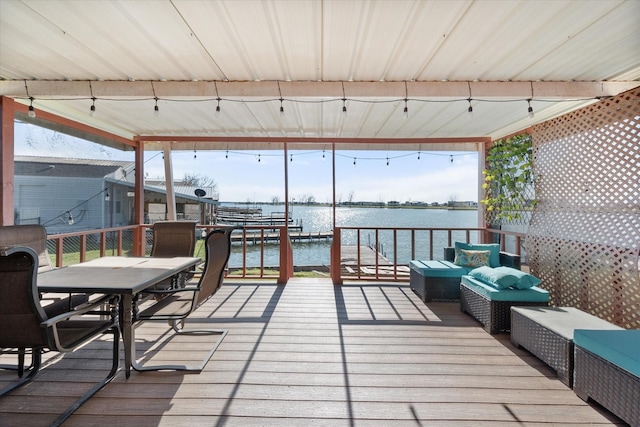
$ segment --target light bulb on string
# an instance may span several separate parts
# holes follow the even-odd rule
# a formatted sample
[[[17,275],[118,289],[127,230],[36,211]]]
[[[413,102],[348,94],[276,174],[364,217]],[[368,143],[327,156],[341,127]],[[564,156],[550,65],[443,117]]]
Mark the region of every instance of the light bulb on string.
[[[420,160],[421,156],[421,152],[419,150],[418,153],[417,160]]]
[[[389,166],[389,159],[387,156],[386,161],[386,166]]]
[[[291,153],[290,158],[290,162],[294,161],[293,160],[293,156]]]
[[[28,108],[28,116],[32,118],[35,118],[36,116],[35,110],[33,106],[34,97],[30,97],[30,104]]]
[[[322,152],[322,158],[324,161],[325,157],[325,149],[323,149]]]
[[[280,115],[283,116],[284,116],[283,99],[284,98],[280,98]]]
[[[450,155],[450,163],[454,163],[453,162],[454,158],[453,160],[453,155]]]
[[[405,105],[403,111],[403,115],[404,119],[408,119],[409,116],[408,111],[408,107],[407,103],[408,101],[405,97],[404,103],[405,101]]]
[[[221,100],[218,96],[217,101],[217,103],[214,116],[217,118],[220,116],[220,100]]]
[[[155,117],[159,117],[159,110],[158,103],[158,99],[159,98],[155,97],[154,115]]]
[[[92,104],[90,108],[90,116],[95,116],[96,107],[95,106],[95,102],[96,98],[94,97],[92,97]]]
[[[229,152],[230,151],[226,150],[225,158],[228,159],[229,153]]]
[[[353,165],[355,168],[356,164],[356,157],[354,157],[353,160]]]
[[[473,118],[473,108],[471,102],[471,98],[468,98],[468,102],[469,104],[467,112],[468,112],[468,116],[471,118]]]
[[[531,105],[531,99],[529,99],[527,100],[528,104],[528,117],[530,118],[534,118],[534,114],[533,107]]]
[[[346,119],[347,116],[347,113],[346,100],[347,99],[343,98],[343,105],[342,109],[343,115]]]

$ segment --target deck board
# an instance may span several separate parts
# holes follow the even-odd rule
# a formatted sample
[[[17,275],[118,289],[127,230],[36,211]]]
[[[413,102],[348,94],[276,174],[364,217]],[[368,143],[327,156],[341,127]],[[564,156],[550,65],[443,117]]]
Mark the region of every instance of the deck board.
[[[328,280],[293,279],[285,287],[266,282],[230,281],[186,323],[191,327],[226,329],[230,331],[202,373],[156,372],[133,373],[127,381],[121,368],[117,378],[77,411],[65,425],[74,426],[132,425],[141,426],[246,426],[250,425],[387,426],[439,426],[550,425],[625,425],[597,405],[583,402],[556,378],[554,371],[526,351],[512,347],[508,334],[489,335],[469,316],[460,312],[458,303],[423,304],[405,283],[349,283],[335,288]],[[34,383],[0,399],[0,425],[46,425],[109,368],[109,342],[98,339],[78,351],[65,355],[46,355],[47,362]],[[174,336],[163,322],[142,324],[136,331],[141,358],[176,363],[195,361],[207,350],[211,336]],[[14,373],[0,370],[0,387],[12,380]],[[12,356],[0,356],[0,363],[12,363]]]

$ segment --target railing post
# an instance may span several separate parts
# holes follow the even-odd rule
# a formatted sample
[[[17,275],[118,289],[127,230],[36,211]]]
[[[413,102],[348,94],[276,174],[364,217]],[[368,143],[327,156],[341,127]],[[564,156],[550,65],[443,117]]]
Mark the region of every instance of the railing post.
[[[334,285],[342,285],[343,282],[341,276],[341,247],[340,228],[334,227],[333,238],[331,245],[330,258],[330,274]]]
[[[282,227],[280,230],[281,235],[280,238],[280,262],[278,284],[286,284],[288,280],[293,274],[292,249],[290,243],[288,234],[286,232],[286,228]]]

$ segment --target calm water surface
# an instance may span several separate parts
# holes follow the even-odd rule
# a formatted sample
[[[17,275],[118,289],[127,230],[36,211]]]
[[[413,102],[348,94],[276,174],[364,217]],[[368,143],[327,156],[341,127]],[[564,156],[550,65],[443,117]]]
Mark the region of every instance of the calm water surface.
[[[478,215],[476,210],[416,209],[390,208],[338,207],[336,211],[336,226],[341,227],[376,227],[475,228],[478,223]],[[297,206],[292,206],[292,214],[295,224],[301,224],[304,232],[332,231],[333,225],[333,208],[325,206]],[[294,261],[295,266],[328,266],[330,262],[330,241],[292,242]],[[378,242],[380,250],[390,260],[397,256],[397,264],[407,264],[411,258],[411,232],[401,230],[396,233],[397,254],[394,254],[393,241],[393,232],[383,230],[378,233]],[[419,230],[415,235],[415,249],[417,258],[429,258],[429,232]],[[272,267],[279,265],[279,245],[275,243],[265,244],[264,267]],[[447,232],[434,232],[434,259],[442,258],[442,247],[447,245]],[[249,245],[247,251],[247,267],[260,266],[260,257],[259,246]],[[233,268],[242,266],[242,257],[241,246],[234,246],[229,264]],[[360,245],[375,245],[375,230],[361,230]],[[354,231],[343,231],[342,245],[356,245],[357,237]],[[265,216],[273,212],[283,212],[284,206],[260,205]],[[453,235],[453,239],[466,239],[465,233]],[[471,241],[477,241],[477,232],[471,232]]]

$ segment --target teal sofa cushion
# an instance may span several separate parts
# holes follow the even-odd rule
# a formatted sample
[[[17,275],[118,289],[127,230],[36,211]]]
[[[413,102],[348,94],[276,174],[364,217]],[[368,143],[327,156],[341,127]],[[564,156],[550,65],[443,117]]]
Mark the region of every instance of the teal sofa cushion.
[[[490,250],[489,265],[491,267],[500,267],[500,245],[496,243],[488,244],[472,244],[460,242],[455,242],[455,253],[457,258],[460,249],[478,251]]]
[[[511,286],[518,289],[527,289],[540,284],[541,280],[536,277],[529,274],[520,270],[509,267],[501,266],[494,269],[501,273],[510,275],[516,278],[516,282]]]
[[[493,268],[486,266],[482,266],[471,271],[469,275],[498,289],[506,289],[514,285],[518,282],[518,278],[508,271],[502,270],[499,268]]]
[[[412,260],[410,263],[410,268],[425,277],[460,277],[465,274],[467,274],[470,269],[464,268],[447,261],[431,260],[424,261],[418,260]]]
[[[574,332],[574,344],[614,364],[640,378],[640,330],[596,330],[576,329]]]
[[[511,288],[503,289],[498,289],[479,280],[469,275],[464,275],[461,279],[462,283],[471,289],[482,295],[488,299],[494,301],[510,301],[533,302],[549,302],[549,293],[545,290],[534,286],[528,289],[515,289]]]

